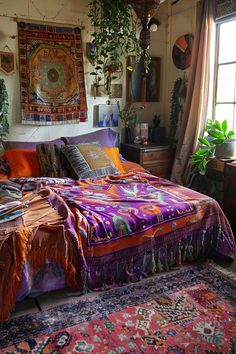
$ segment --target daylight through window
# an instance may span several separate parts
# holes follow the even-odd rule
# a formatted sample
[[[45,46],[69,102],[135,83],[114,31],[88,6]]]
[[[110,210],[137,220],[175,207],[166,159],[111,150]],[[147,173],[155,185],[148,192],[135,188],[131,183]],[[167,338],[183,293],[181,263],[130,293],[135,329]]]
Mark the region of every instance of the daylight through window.
[[[216,119],[222,122],[226,118],[228,121],[230,129],[236,129],[236,37],[236,18],[229,21],[220,23],[217,25],[218,45],[216,59],[216,85],[214,101],[215,115],[215,119]]]

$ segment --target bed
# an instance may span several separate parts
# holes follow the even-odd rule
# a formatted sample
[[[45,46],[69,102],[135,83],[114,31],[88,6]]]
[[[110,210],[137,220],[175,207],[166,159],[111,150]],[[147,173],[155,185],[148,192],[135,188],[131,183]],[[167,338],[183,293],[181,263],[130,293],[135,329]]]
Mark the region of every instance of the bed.
[[[8,318],[16,303],[28,296],[34,296],[66,287],[74,289],[81,293],[94,290],[103,290],[132,281],[136,281],[160,271],[166,271],[173,267],[199,258],[213,255],[233,259],[235,252],[235,242],[229,223],[217,202],[213,199],[194,191],[175,184],[165,179],[150,175],[138,165],[122,160],[122,172],[87,178],[74,179],[66,177],[14,177],[1,182],[2,189],[9,194],[2,199],[4,204],[14,201],[6,213],[0,211],[0,254],[1,263],[0,293],[1,321]],[[1,220],[1,215],[6,218]]]

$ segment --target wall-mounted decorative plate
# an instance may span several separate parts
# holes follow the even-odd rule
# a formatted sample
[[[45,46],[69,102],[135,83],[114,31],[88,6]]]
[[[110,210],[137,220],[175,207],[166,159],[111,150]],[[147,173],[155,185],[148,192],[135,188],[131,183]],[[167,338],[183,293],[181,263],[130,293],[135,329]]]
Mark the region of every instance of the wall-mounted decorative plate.
[[[176,40],[172,50],[172,58],[175,65],[178,69],[184,70],[188,68],[190,66],[191,62],[191,56],[193,41],[194,36],[190,34],[186,34],[181,36]]]

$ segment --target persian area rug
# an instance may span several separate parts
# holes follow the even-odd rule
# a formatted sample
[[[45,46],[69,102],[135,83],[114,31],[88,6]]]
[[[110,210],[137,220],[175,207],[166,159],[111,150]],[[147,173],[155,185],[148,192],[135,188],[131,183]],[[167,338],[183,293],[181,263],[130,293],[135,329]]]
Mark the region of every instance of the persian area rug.
[[[46,125],[76,123],[87,120],[87,109],[84,76],[81,31],[79,28],[71,28],[48,25],[19,22],[18,27],[19,55],[20,86],[21,94],[21,101],[22,123],[29,124]]]
[[[110,354],[123,353],[135,354],[139,353],[198,354],[232,354],[236,352],[236,276],[231,274],[225,274],[224,270],[216,266],[207,264],[199,266],[188,266],[176,271],[166,273],[138,282],[87,297],[72,303],[62,305],[34,314],[25,315],[8,321],[0,326],[1,353],[106,353]]]

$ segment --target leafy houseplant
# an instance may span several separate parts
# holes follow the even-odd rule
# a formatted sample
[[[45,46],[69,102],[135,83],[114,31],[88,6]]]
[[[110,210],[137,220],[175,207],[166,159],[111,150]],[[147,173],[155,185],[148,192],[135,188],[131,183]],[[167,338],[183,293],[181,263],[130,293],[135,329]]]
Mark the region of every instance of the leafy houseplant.
[[[123,109],[120,108],[120,104],[118,100],[117,102],[117,105],[119,113],[119,117],[124,127],[132,127],[130,126],[134,123],[135,115],[138,111],[142,110],[146,107],[142,106],[136,107],[131,103],[127,103]]]
[[[211,158],[214,157],[216,148],[220,145],[227,141],[232,139],[235,135],[235,132],[231,130],[228,130],[228,124],[226,119],[221,123],[217,120],[208,120],[205,131],[209,135],[205,138],[198,138],[198,140],[202,145],[191,157],[191,163],[194,167],[194,172],[198,172],[202,175],[205,175],[207,165]]]
[[[132,12],[132,7],[126,1],[122,0],[111,1],[107,0],[92,0],[89,5],[90,6],[89,17],[91,22],[94,27],[94,31],[92,34],[92,42],[96,48],[93,62],[94,68],[90,75],[94,76],[94,85],[98,86],[102,84],[102,80],[108,95],[110,92],[111,81],[117,78],[116,72],[122,70],[122,59],[129,54],[135,54],[138,61],[142,52],[140,46],[136,33],[137,23],[133,17]]]
[[[6,89],[5,82],[4,84],[4,79],[0,79],[0,144],[5,137],[6,137],[9,132],[8,113],[9,106],[8,101],[8,95]]]
[[[119,117],[121,121],[124,128],[125,135],[125,139],[124,139],[126,143],[131,143],[131,127],[135,120],[135,114],[139,111],[144,109],[146,107],[142,106],[136,107],[132,104],[128,102],[122,110],[120,107],[119,101],[117,101],[117,105],[119,113]]]

